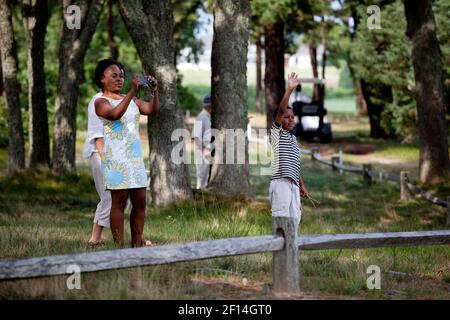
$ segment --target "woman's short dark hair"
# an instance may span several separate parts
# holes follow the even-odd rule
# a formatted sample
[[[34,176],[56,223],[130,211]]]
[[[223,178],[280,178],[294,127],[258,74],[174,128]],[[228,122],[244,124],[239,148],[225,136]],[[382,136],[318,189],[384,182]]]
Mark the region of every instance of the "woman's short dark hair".
[[[119,62],[112,59],[103,59],[98,62],[95,71],[94,78],[94,82],[97,86],[99,88],[103,90],[102,85],[102,81],[101,83],[102,77],[104,72],[109,66],[114,65],[118,66],[123,72],[125,78],[125,69],[123,65]]]

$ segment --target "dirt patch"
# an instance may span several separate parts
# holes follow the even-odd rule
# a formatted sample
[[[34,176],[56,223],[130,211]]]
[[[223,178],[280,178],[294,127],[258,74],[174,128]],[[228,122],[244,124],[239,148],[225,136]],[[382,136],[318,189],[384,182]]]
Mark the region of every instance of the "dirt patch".
[[[257,299],[260,300],[319,300],[344,299],[344,297],[335,296],[323,294],[318,294],[302,290],[300,294],[278,293],[274,292],[271,284],[262,282],[250,281],[245,278],[242,278],[233,276],[226,279],[227,280],[222,279],[203,277],[197,277],[192,279],[193,285],[206,287],[215,293],[217,299],[226,299],[249,300]]]
[[[373,145],[367,144],[346,144],[343,149],[344,154],[364,155],[373,153],[375,151],[375,147]]]

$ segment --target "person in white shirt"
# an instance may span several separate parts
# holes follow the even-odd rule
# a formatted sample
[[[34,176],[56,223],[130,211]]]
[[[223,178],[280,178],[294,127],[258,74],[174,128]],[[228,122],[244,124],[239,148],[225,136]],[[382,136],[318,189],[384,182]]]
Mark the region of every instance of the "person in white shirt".
[[[101,237],[103,228],[105,227],[110,228],[111,194],[109,190],[105,190],[103,180],[101,165],[101,157],[104,141],[103,123],[96,114],[95,109],[94,101],[104,93],[100,92],[93,96],[88,106],[88,130],[83,152],[83,157],[91,159],[92,168],[92,172],[97,192],[100,198],[100,201],[97,206],[94,216],[92,234],[88,244],[97,245],[102,243]]]
[[[211,147],[211,116],[212,106],[211,95],[206,95],[203,100],[203,110],[198,115],[194,124],[193,131],[193,136],[195,143],[195,159],[197,175],[197,189],[203,189],[207,187],[210,169]]]

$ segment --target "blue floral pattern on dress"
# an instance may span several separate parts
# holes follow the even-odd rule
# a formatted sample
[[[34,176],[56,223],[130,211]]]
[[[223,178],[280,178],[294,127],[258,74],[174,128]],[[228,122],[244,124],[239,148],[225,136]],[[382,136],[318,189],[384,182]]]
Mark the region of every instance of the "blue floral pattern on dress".
[[[139,109],[135,102],[131,101],[126,111],[120,120],[112,121],[103,119],[105,138],[105,143],[102,156],[102,169],[105,185],[105,189],[115,190],[116,189],[125,189],[146,187],[147,183],[147,177],[142,154],[142,147],[139,135],[139,120],[140,116]],[[106,98],[114,109],[119,104],[121,100],[117,100]]]

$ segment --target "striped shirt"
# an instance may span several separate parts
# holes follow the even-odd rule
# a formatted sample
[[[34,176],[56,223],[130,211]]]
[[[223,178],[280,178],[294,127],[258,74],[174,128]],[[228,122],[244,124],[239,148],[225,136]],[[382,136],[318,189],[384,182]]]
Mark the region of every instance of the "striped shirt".
[[[299,186],[300,170],[300,149],[295,138],[289,131],[283,130],[281,125],[279,125],[274,121],[272,125],[270,140],[274,155],[272,166],[272,173],[271,180],[282,178],[291,178]]]

